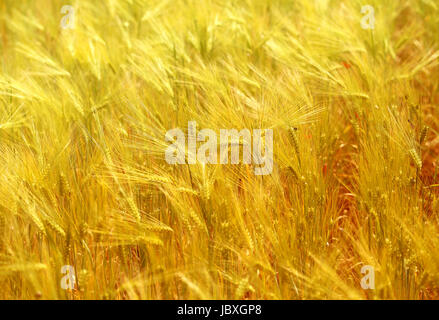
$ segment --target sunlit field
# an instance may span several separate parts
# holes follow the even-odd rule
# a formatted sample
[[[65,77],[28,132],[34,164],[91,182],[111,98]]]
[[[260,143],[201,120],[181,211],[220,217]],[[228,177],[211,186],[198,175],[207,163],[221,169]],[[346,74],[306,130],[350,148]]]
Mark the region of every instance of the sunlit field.
[[[435,0],[90,0],[1,0],[0,11],[0,299],[439,299],[439,3]],[[188,142],[188,122],[196,122],[198,131],[209,128],[220,136],[220,129],[273,130],[272,170],[266,174],[254,174],[261,165],[241,157],[237,163],[191,163]],[[172,142],[165,133],[179,127],[186,137],[182,163],[170,164],[164,156]],[[226,146],[217,141],[218,150],[244,150],[246,143],[242,137]],[[267,145],[267,135],[261,134],[261,146]]]

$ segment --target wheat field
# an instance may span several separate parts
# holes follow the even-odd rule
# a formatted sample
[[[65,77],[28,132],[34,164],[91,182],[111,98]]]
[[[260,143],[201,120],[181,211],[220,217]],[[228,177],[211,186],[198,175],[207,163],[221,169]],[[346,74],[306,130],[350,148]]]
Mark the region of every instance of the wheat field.
[[[0,295],[0,299],[439,299],[439,291],[439,3],[435,0],[80,0],[1,0],[0,5]],[[273,169],[269,175],[254,175],[255,164],[170,164],[165,161],[166,132],[176,127],[187,133],[189,120],[217,132],[223,128],[273,129]],[[374,286],[365,289],[362,285],[364,265],[374,270]],[[363,28],[365,4],[374,9],[374,28]],[[74,15],[62,10],[68,4]],[[67,289],[61,283],[70,276]]]

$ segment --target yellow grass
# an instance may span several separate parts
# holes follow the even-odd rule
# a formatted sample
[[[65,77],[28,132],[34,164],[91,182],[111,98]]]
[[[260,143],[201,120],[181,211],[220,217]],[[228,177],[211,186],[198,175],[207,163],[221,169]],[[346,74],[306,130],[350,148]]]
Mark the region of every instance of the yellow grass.
[[[439,152],[439,4],[433,0],[294,0],[160,0],[70,0],[2,0],[0,8],[0,299],[439,299],[439,193],[436,162]],[[165,162],[166,132],[176,127],[186,130],[188,121],[196,121],[199,128],[274,129],[274,169],[270,175],[255,176],[252,165],[171,165]],[[376,278],[374,291],[361,288],[362,266],[373,266]],[[61,267],[73,265],[76,277],[74,290],[63,290]],[[363,29],[361,7],[368,4],[375,8],[375,29]],[[75,29],[62,29],[63,5],[71,5],[75,10]]]

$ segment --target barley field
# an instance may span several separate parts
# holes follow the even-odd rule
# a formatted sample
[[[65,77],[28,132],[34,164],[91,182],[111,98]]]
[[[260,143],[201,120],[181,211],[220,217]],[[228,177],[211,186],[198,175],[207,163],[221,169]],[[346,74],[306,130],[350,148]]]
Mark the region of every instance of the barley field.
[[[65,0],[1,0],[0,11],[0,299],[439,299],[439,2],[433,0]],[[165,134],[176,127],[186,134],[191,120],[201,129],[273,130],[272,171],[263,175],[255,174],[256,163],[185,163],[169,164],[164,156],[171,143]],[[184,160],[190,156],[189,148],[183,147]],[[244,151],[242,138],[234,144]],[[261,145],[268,143],[262,134]]]

